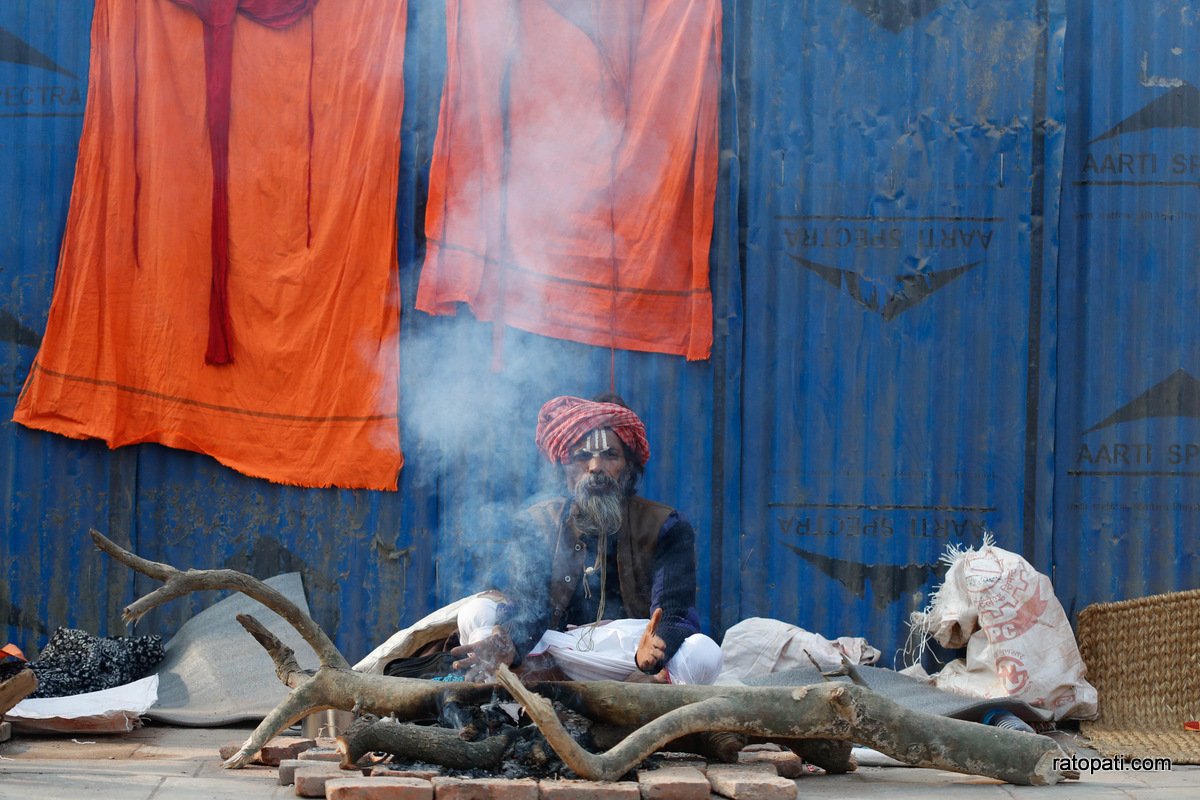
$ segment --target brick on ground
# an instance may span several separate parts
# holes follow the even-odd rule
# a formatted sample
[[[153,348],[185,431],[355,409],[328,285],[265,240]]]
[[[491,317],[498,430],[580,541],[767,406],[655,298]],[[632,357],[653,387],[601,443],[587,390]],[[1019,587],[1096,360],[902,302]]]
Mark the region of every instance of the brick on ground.
[[[434,777],[432,781],[434,788],[436,800],[539,800],[539,788],[536,780],[528,779],[510,779],[496,778],[466,779],[450,777]]]
[[[423,769],[398,769],[388,765],[374,765],[367,772],[367,776],[378,777],[399,777],[414,778],[424,780],[430,780],[440,775],[437,770]]]
[[[220,746],[219,751],[220,758],[224,761],[227,760],[237,753],[241,748],[243,741],[228,742]],[[246,763],[259,765],[263,764],[259,754],[256,754]]]
[[[540,793],[540,800],[640,800],[640,786],[634,782],[603,782],[580,780],[542,780],[539,785]]]
[[[769,764],[773,766],[780,777],[792,779],[803,777],[806,773],[803,760],[792,751],[749,751],[743,750],[739,755],[739,764]]]
[[[326,800],[433,800],[434,796],[432,783],[427,780],[412,778],[378,777],[362,777],[358,778],[339,778],[326,781]]]
[[[303,761],[340,762],[342,758],[341,754],[335,749],[318,746],[314,747],[299,753],[296,758]]]
[[[294,776],[297,769],[304,766],[310,766],[315,762],[310,762],[297,759],[285,759],[280,762],[277,769],[278,785],[285,786],[294,784]]]
[[[769,765],[711,765],[707,773],[712,791],[733,800],[796,800],[799,793],[795,781],[774,774],[774,768]]]
[[[0,723],[0,743],[7,741],[11,738],[12,732],[11,723],[5,721]]]
[[[697,769],[703,773],[707,770],[708,763],[706,760],[694,754],[680,753],[658,753],[654,756],[662,767],[692,767]]]
[[[772,742],[750,744],[743,748],[741,752],[745,753],[762,752],[779,752],[783,750],[781,746]]]
[[[326,784],[329,780],[341,778],[362,777],[362,771],[341,770],[337,765],[326,762],[300,762],[301,766],[294,770],[293,781],[296,795],[302,797],[326,797]]]
[[[693,767],[670,766],[654,770],[639,770],[637,776],[642,800],[710,800],[710,784],[703,772]]]
[[[298,758],[300,754],[314,747],[316,743],[312,738],[276,737],[266,743],[262,748],[259,755],[263,763],[269,766],[278,766],[282,760]]]

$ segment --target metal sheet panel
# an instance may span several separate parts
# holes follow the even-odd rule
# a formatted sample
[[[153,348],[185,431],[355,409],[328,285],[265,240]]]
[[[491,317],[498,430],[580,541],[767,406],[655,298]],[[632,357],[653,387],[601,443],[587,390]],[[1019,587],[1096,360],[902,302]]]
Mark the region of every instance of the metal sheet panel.
[[[1065,21],[1059,4],[1024,0],[993,2],[864,3],[847,0],[751,3],[741,16],[739,76],[746,227],[741,536],[726,542],[725,560],[737,560],[740,604],[725,607],[726,621],[757,615],[781,618],[828,635],[864,635],[884,651],[887,664],[904,640],[905,621],[936,581],[938,556],[949,542],[976,543],[990,530],[1002,546],[1025,553],[1040,569],[1048,569],[1049,454],[1040,435],[1053,393],[1041,356],[1053,344],[1040,313],[1053,287],[1055,205],[1062,119],[1061,99],[1047,88]]]
[[[1071,0],[1066,83],[1071,110],[1064,166],[1062,293],[1058,312],[1061,338],[1055,522],[1056,588],[1070,610],[1093,603],[1200,586],[1200,566],[1196,558],[1200,520],[1200,323],[1200,280],[1195,257],[1200,240],[1200,150],[1195,133],[1200,126],[1200,9],[1184,0],[1154,0],[1115,4]]]
[[[124,570],[111,570],[94,553],[84,537],[89,526],[126,528],[133,503],[131,482],[134,463],[131,453],[111,454],[101,445],[26,431],[8,421],[44,329],[53,286],[56,260],[65,219],[87,88],[91,4],[56,0],[49,2],[8,2],[0,6],[0,181],[0,215],[5,220],[0,240],[0,504],[0,635],[33,645],[50,634],[56,624],[100,629],[118,619],[120,603],[131,582]]]

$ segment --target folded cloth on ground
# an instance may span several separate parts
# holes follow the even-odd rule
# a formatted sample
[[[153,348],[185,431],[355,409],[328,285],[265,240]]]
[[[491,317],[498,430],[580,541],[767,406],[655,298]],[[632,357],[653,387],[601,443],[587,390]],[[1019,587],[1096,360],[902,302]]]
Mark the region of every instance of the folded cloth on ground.
[[[60,628],[56,629],[36,660],[28,663],[38,677],[38,687],[31,697],[38,698],[60,697],[94,692],[128,684],[151,674],[165,657],[162,636],[154,635],[134,637],[99,637],[84,630]]]
[[[840,664],[843,657],[855,664],[867,664],[876,662],[881,653],[860,637],[842,637],[832,640],[782,621],[768,618],[752,617],[737,623],[727,630],[721,644],[723,668],[717,680],[717,684],[728,684],[746,681],[750,678],[799,667],[808,667],[812,665],[810,658],[823,666]]]
[[[155,674],[133,682],[97,691],[57,697],[41,698],[30,697],[17,704],[4,715],[19,733],[124,733],[141,726],[141,716],[155,703],[159,681]]]

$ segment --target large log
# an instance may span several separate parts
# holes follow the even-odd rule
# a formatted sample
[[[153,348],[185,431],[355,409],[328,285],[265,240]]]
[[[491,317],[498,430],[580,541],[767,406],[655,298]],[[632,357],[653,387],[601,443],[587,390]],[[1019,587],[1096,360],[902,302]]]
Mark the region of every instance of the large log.
[[[1055,760],[1063,754],[1055,742],[1044,737],[914,712],[859,686],[829,683],[804,687],[679,686],[648,683],[588,682],[533,683],[526,687],[505,667],[497,673],[501,685],[524,707],[563,762],[580,775],[595,780],[616,780],[657,749],[684,736],[707,731],[729,731],[784,741],[813,740],[856,742],[869,745],[905,763],[991,777],[1019,784],[1048,785],[1079,775],[1058,769]],[[133,555],[94,530],[90,533],[99,548],[120,562],[165,584],[124,609],[128,621],[169,600],[195,590],[233,589],[260,601],[294,626],[317,653],[321,666],[312,674],[298,670],[293,652],[250,616],[238,618],[272,656],[280,680],[293,689],[224,765],[230,768],[243,767],[271,737],[314,711],[333,708],[409,720],[436,717],[444,702],[486,702],[497,688],[489,684],[452,684],[355,672],[315,622],[279,593],[254,578],[231,570],[180,570]],[[628,737],[603,754],[588,753],[564,730],[547,696],[603,725],[636,727]],[[450,740],[439,729],[391,731],[385,724],[376,733],[405,739],[400,749],[435,755]],[[484,741],[453,748],[456,758],[491,760],[501,745]]]
[[[665,690],[674,689],[676,705],[653,718],[605,754],[586,753],[562,727],[549,700],[529,690],[504,666],[496,673],[500,683],[521,703],[564,763],[584,778],[602,781],[616,780],[662,746],[688,734],[706,731],[733,731],[770,738],[839,740],[865,744],[910,765],[983,775],[1018,784],[1050,785],[1075,776],[1057,768],[1055,760],[1065,754],[1050,738],[912,711],[863,687],[834,682],[802,687],[673,687],[596,683],[579,685],[587,707],[604,709],[606,721],[642,718],[668,706]]]
[[[372,752],[384,752],[401,755],[407,760],[427,762],[458,769],[482,768],[491,769],[498,767],[511,742],[510,735],[496,735],[479,742],[464,741],[455,731],[445,728],[405,724],[389,718],[368,720],[362,725],[357,724],[337,739],[336,747],[342,756],[342,769],[350,769],[365,755]]]

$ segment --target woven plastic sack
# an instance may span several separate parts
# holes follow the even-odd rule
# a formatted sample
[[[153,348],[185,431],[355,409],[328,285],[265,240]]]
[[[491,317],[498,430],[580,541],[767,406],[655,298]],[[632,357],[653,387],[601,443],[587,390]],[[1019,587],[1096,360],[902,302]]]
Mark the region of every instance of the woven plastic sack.
[[[979,549],[951,549],[944,558],[951,566],[941,587],[935,592],[926,611],[913,614],[913,627],[949,648],[966,647],[966,657],[949,663],[931,679],[938,688],[984,698],[1012,697],[1050,711],[1055,719],[1096,717],[1097,692],[1085,679],[1086,669],[1062,605],[1055,596],[1051,581],[1018,555],[993,545],[988,537]]]

